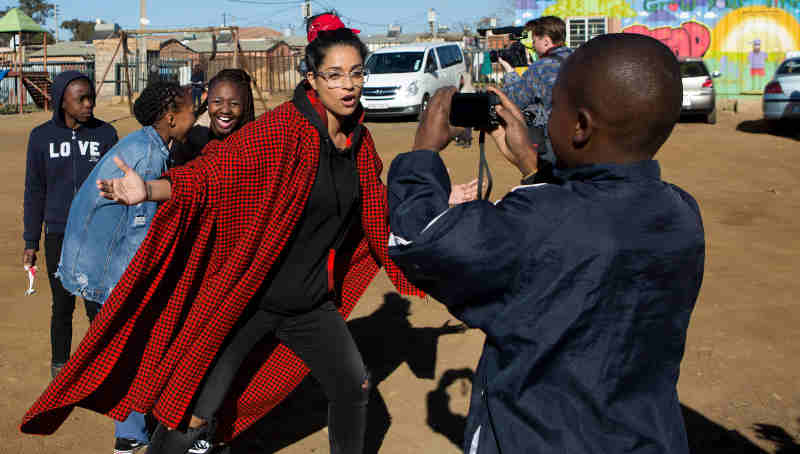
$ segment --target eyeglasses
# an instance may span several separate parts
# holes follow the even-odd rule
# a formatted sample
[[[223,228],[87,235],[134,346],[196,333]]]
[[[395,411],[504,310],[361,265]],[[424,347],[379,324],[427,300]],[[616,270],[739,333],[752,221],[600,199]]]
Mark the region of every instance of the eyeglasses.
[[[326,81],[328,88],[332,89],[337,88],[342,88],[345,84],[345,79],[348,77],[354,87],[361,87],[363,86],[368,75],[367,71],[364,69],[355,69],[347,73],[336,70],[322,72],[318,72],[317,75]]]

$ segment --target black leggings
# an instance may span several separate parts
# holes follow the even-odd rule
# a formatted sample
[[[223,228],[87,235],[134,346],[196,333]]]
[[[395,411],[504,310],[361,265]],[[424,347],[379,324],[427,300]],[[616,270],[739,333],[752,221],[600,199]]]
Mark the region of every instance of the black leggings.
[[[286,317],[259,310],[238,330],[213,367],[203,387],[192,414],[208,421],[212,418],[221,405],[230,386],[243,360],[264,336],[272,334],[301,358],[311,370],[311,374],[319,381],[329,401],[328,410],[328,419],[330,450],[332,454],[360,454],[363,449],[369,388],[367,373],[361,356],[344,320],[331,301],[308,313],[298,316]]]
[[[65,290],[60,281],[55,275],[60,258],[64,234],[45,234],[45,255],[48,277],[52,295],[51,334],[51,341],[52,355],[51,360],[53,365],[63,366],[69,358],[71,350],[72,330],[72,322],[76,297]],[[86,315],[91,323],[100,309],[100,305],[95,302],[84,300]]]

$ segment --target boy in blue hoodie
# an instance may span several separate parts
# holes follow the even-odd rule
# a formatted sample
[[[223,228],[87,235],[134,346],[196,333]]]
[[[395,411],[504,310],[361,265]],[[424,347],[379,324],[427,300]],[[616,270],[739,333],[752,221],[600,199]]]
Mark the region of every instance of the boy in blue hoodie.
[[[93,112],[96,96],[93,84],[85,74],[75,71],[66,71],[55,78],[52,88],[52,103],[54,110],[52,119],[32,130],[29,137],[24,197],[24,246],[23,265],[35,266],[43,222],[45,226],[45,256],[52,297],[51,338],[52,355],[51,364],[51,374],[54,378],[68,359],[71,351],[72,321],[76,298],[65,290],[58,279],[54,276],[60,256],[69,207],[75,193],[100,159],[118,140],[117,132],[112,126],[94,117]],[[85,300],[86,314],[91,321],[99,310],[99,305]]]
[[[522,121],[522,114],[504,94],[497,111],[506,124],[493,133],[499,149],[524,176],[522,183],[495,204],[481,200],[448,207],[450,185],[446,169],[437,152],[448,143],[450,92],[436,93],[419,127],[413,151],[396,157],[388,173],[388,199],[391,229],[389,255],[413,283],[447,306],[451,314],[487,335],[475,376],[463,448],[468,454],[569,453],[689,454],[689,448],[676,387],[690,318],[703,278],[705,243],[699,207],[690,194],[661,179],[659,163],[652,158],[669,137],[680,115],[682,94],[679,65],[672,51],[654,38],[634,34],[606,34],[585,43],[566,59],[554,88],[549,131],[557,161],[549,182],[531,185],[537,157]]]

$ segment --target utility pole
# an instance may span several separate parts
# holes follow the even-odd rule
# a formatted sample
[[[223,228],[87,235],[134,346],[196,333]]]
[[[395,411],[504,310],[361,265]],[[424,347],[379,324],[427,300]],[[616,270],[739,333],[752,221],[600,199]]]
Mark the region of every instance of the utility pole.
[[[226,27],[227,25],[226,18],[227,14],[224,12],[222,13],[223,19],[223,27]]]
[[[136,63],[136,78],[140,81],[144,79],[144,74],[148,71],[147,52],[145,46],[145,39],[142,34],[139,34],[137,38]],[[148,22],[146,10],[146,0],[140,0],[139,27],[139,31],[143,32],[145,26]],[[144,62],[144,65],[141,64],[143,58]],[[130,92],[128,96],[132,96]]]
[[[304,19],[308,19],[312,16],[312,12],[311,3],[309,0],[306,0],[301,6],[301,13]]]
[[[431,35],[434,40],[436,37],[436,11],[432,8],[430,8],[428,12],[428,20],[430,28]]]
[[[55,22],[55,38],[56,44],[59,40],[59,27],[60,29],[58,18],[58,6],[56,2],[52,5],[54,6]]]

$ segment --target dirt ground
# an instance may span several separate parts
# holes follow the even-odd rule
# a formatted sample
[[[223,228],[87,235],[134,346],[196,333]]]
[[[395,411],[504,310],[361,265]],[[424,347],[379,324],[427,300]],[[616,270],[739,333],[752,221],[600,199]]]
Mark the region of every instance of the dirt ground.
[[[705,278],[700,298],[693,314],[679,386],[693,453],[790,453],[800,451],[800,316],[795,298],[800,294],[800,220],[800,142],[790,132],[771,134],[759,120],[760,106],[741,102],[739,112],[720,112],[716,126],[690,121],[681,122],[659,155],[664,178],[691,192],[700,202],[706,229],[707,255]],[[349,323],[378,385],[370,405],[368,452],[392,453],[458,453],[467,408],[471,374],[477,362],[483,338],[475,329],[460,333],[453,318],[436,301],[406,300],[397,295],[385,275],[379,274],[357,307]],[[22,296],[27,283],[22,267],[22,202],[27,138],[31,128],[47,119],[47,113],[0,117],[0,219],[0,289],[0,307],[4,307],[0,329],[0,453],[111,453],[114,438],[112,420],[78,408],[55,435],[46,437],[23,435],[18,432],[19,419],[49,382],[49,290],[44,273],[39,275],[36,295]],[[324,398],[314,382],[306,381],[290,399],[234,445],[234,452],[327,453]],[[410,148],[416,123],[380,121],[369,124],[386,169],[393,156]],[[477,144],[467,150],[452,145],[443,153],[454,180],[463,183],[477,174]],[[494,197],[498,197],[518,182],[519,174],[489,145],[490,164],[495,180]],[[115,123],[121,137],[139,127],[121,106],[100,106],[96,116]],[[74,348],[88,327],[80,303],[74,317]]]

